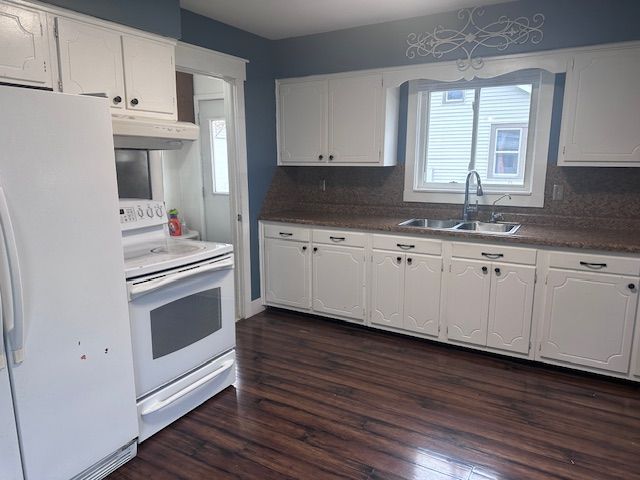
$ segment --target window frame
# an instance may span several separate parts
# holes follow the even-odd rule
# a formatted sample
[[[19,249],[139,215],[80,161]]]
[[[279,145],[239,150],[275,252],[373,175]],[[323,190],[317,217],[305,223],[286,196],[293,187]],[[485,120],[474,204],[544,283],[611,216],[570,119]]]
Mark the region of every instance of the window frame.
[[[524,176],[524,170],[526,167],[526,156],[522,158],[523,143],[525,146],[525,152],[528,136],[528,124],[518,123],[491,123],[487,179],[519,179]],[[495,172],[496,160],[497,153],[505,153],[512,154],[517,153],[518,157],[518,170],[516,174],[500,174]],[[498,151],[496,147],[497,143],[497,135],[500,130],[519,130],[520,133],[518,150],[504,150]]]
[[[545,70],[526,70],[496,77],[469,81],[442,82],[415,80],[409,82],[406,147],[405,184],[403,199],[408,202],[443,203],[462,204],[464,200],[464,183],[440,184],[433,184],[423,187],[419,185],[419,173],[424,171],[423,162],[425,156],[420,154],[425,150],[428,127],[427,122],[422,122],[422,116],[429,113],[428,109],[424,109],[423,104],[429,101],[429,92],[527,83],[532,83],[530,115],[527,136],[527,153],[525,163],[525,183],[523,187],[517,188],[507,185],[499,185],[483,184],[485,195],[478,199],[480,204],[490,204],[500,196],[506,193],[512,194],[511,206],[543,207],[546,171],[548,158],[555,76]]]

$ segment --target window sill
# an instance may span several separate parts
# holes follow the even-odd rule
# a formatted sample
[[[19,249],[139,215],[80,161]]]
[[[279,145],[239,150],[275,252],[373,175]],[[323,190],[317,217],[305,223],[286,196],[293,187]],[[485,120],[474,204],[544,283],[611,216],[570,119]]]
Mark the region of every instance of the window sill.
[[[470,193],[470,201],[474,204],[477,198],[479,205],[490,205],[496,200],[506,194],[513,196],[511,200],[504,198],[498,206],[530,207],[535,207],[540,208],[544,206],[544,194],[527,193],[519,192],[511,192],[507,190],[498,192],[487,192],[485,189],[485,193],[482,197],[478,197],[474,194]],[[464,192],[419,191],[411,190],[404,190],[403,199],[406,202],[437,203],[456,204],[463,205],[464,201]]]

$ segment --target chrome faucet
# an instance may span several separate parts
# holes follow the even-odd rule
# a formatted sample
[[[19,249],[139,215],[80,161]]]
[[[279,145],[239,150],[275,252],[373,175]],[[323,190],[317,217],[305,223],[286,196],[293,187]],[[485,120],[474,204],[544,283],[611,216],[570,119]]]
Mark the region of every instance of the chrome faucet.
[[[475,175],[477,188],[476,189],[476,196],[478,197],[483,196],[483,191],[481,183],[481,178],[477,171],[471,169],[468,173],[466,178],[465,189],[465,196],[463,210],[463,220],[468,222],[469,218],[469,213],[477,213],[478,209],[478,203],[477,198],[475,205],[469,203],[469,190],[471,177]]]
[[[507,197],[510,201],[512,198],[510,194],[504,194],[495,200],[492,204],[492,209],[491,213],[490,220],[491,223],[495,223],[503,220],[503,214],[501,213],[496,213],[495,208],[496,204],[504,198]]]

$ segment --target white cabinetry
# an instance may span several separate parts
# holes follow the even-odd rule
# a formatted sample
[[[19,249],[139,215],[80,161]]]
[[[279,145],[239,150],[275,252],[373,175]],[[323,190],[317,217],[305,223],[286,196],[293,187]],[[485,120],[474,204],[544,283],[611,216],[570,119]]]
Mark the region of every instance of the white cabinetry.
[[[365,308],[365,256],[363,248],[356,247],[318,244],[313,245],[313,310],[319,312],[360,320],[364,320]]]
[[[629,370],[633,331],[638,300],[639,273],[638,260],[612,257],[586,258],[580,264],[578,254],[558,254],[550,254],[551,259],[545,282],[544,309],[541,331],[540,357],[592,368],[626,374]],[[576,259],[574,269],[567,268],[569,260]],[[616,263],[624,269],[616,269]]]
[[[299,309],[309,309],[311,305],[311,258],[308,231],[281,226],[276,226],[267,230],[263,245],[263,270],[265,301],[270,304],[293,307]]]
[[[460,244],[453,244],[453,253],[466,255],[473,258],[451,258],[446,276],[443,313],[443,320],[447,329],[447,338],[451,340],[523,354],[528,353],[530,348],[530,338],[535,282],[535,266],[514,264],[496,260],[506,260],[534,264],[536,256],[534,250],[505,247],[492,247],[480,245]]]
[[[280,165],[306,165],[310,164],[384,166],[396,164],[394,148],[384,148],[384,141],[396,143],[396,138],[385,138],[385,95],[381,74],[362,74],[360,75],[323,77],[312,79],[278,80],[278,118],[279,148],[278,161]]]
[[[438,336],[439,328],[440,299],[442,271],[441,242],[437,241],[378,235],[374,235],[372,259],[371,288],[371,323],[387,327],[400,329],[435,337]],[[395,251],[378,250],[377,248],[394,248]],[[412,253],[404,253],[408,248]],[[414,253],[417,251],[429,253]]]
[[[0,3],[0,82],[42,87],[52,87],[51,65],[47,32],[46,13],[23,6]]]
[[[581,53],[574,56],[566,80],[561,132],[562,141],[559,154],[559,165],[568,166],[640,166],[640,58],[640,46],[607,48]]]
[[[59,17],[55,20],[58,39],[59,69],[62,91],[66,93],[79,94],[89,94],[102,93],[106,94],[113,109],[121,110],[125,105],[125,95],[121,36],[118,32],[65,18]]]
[[[58,46],[60,79],[62,91],[66,93],[79,94],[106,94],[109,99],[112,109],[125,111],[135,115],[177,118],[174,53],[174,44],[170,41],[158,41],[145,37],[126,34],[116,30],[64,17],[56,17],[56,31]]]

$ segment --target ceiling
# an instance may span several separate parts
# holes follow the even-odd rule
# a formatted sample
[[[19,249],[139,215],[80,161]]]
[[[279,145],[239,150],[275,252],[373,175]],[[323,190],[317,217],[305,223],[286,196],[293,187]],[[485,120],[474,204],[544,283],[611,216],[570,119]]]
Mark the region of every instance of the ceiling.
[[[289,0],[180,0],[181,7],[186,9],[269,39],[279,39],[324,32],[449,11],[453,11],[467,7],[499,3],[512,0]]]

